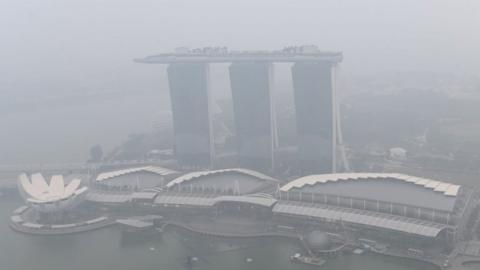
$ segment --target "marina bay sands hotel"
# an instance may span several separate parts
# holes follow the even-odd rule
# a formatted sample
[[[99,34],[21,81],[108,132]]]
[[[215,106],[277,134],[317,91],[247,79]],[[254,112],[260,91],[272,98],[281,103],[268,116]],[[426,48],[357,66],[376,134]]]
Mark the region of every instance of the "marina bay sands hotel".
[[[209,69],[211,64],[220,63],[230,63],[229,72],[234,118],[238,166],[263,171],[273,171],[275,167],[275,150],[277,143],[277,129],[273,95],[273,67],[275,63],[292,63],[292,73],[297,131],[297,150],[295,158],[301,171],[307,173],[328,173],[337,171],[337,160],[342,151],[338,148],[338,142],[341,137],[335,89],[335,69],[343,57],[342,52],[322,52],[315,46],[288,47],[278,51],[231,51],[223,47],[193,49],[177,48],[174,52],[150,56],[134,61],[143,63],[168,65],[167,69],[172,109],[175,141],[174,152],[180,165],[190,167],[210,167],[216,158],[212,126],[212,106]]]

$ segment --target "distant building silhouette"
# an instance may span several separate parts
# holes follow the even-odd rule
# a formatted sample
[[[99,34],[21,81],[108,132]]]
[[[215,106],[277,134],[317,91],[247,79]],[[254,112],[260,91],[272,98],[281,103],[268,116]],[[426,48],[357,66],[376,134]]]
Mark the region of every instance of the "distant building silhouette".
[[[322,52],[315,46],[291,46],[279,51],[229,51],[224,47],[210,47],[195,49],[181,48],[172,53],[150,56],[135,61],[142,63],[167,64],[175,135],[174,151],[180,165],[186,167],[212,167],[215,160],[214,144],[212,127],[209,76],[209,64],[214,63],[231,63],[229,70],[232,93],[238,166],[271,172],[275,170],[275,149],[278,142],[272,88],[273,65],[278,62],[293,63],[292,71],[298,139],[296,163],[291,165],[302,174],[313,173],[328,173],[337,171],[337,145],[341,138],[335,87],[335,70],[338,63],[342,61],[342,52]],[[349,168],[345,163],[342,168]]]

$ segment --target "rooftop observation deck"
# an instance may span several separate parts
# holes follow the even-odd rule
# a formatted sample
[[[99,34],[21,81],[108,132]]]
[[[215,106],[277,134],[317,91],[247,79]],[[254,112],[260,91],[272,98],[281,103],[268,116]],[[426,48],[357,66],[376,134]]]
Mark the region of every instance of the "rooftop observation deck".
[[[332,64],[336,64],[342,61],[343,57],[343,52],[333,52],[321,51],[315,46],[302,46],[300,47],[289,47],[276,51],[259,50],[249,51],[229,51],[223,47],[210,48],[210,47],[198,49],[178,48],[174,52],[148,56],[133,60],[138,63],[157,64],[184,63],[216,63],[239,62],[283,62],[287,63],[296,62],[319,62]]]

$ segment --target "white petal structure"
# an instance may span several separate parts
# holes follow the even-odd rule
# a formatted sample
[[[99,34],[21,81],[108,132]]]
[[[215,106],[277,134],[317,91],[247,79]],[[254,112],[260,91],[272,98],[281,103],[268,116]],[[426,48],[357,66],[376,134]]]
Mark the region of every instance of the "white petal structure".
[[[88,189],[87,187],[80,187],[81,181],[80,179],[74,179],[65,187],[64,179],[62,175],[53,175],[48,185],[45,179],[40,173],[31,174],[31,181],[25,173],[18,176],[18,188],[20,193],[28,205],[29,205],[41,212],[53,212],[73,207],[82,201]]]

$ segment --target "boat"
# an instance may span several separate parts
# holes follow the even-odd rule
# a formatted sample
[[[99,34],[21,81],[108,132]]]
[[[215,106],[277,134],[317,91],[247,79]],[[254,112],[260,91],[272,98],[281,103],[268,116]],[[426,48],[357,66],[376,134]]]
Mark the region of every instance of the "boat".
[[[198,262],[199,258],[194,256],[188,256],[186,257],[185,266],[189,269],[191,269],[194,265],[194,264]]]
[[[353,254],[360,255],[362,255],[363,254],[365,250],[358,248],[357,248],[353,250]]]
[[[309,264],[307,265],[321,266],[326,263],[326,260],[323,259],[319,257],[311,257],[302,255],[299,253],[297,253],[289,257],[292,262],[298,263]]]
[[[119,225],[123,228],[126,229],[134,231],[140,231],[150,229],[152,229],[154,226],[153,222],[149,222],[133,219],[117,219],[116,222]]]
[[[122,234],[126,236],[131,235],[151,235],[156,233],[153,222],[149,221],[145,221],[133,219],[119,219],[115,221],[121,229],[122,230]]]

